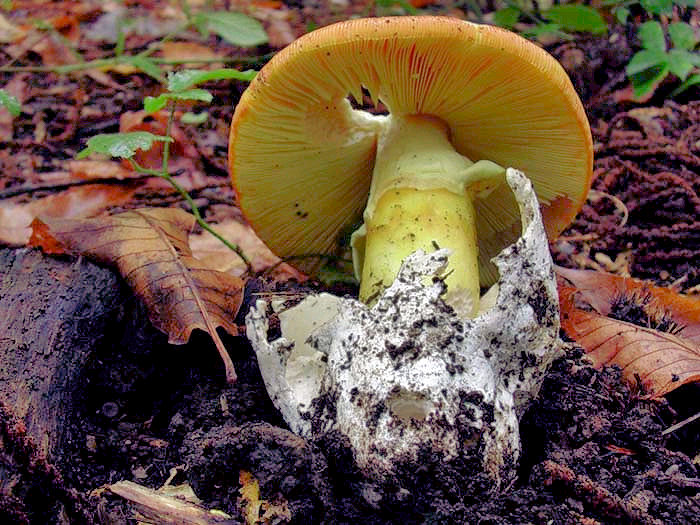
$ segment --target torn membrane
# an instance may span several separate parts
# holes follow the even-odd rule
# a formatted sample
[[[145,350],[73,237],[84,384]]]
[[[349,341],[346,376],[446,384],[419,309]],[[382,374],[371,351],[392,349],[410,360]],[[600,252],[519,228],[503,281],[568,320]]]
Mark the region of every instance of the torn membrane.
[[[523,235],[494,259],[501,276],[495,304],[472,320],[460,317],[440,299],[445,287],[443,273],[448,264],[448,250],[440,250],[427,254],[419,250],[406,259],[397,279],[379,295],[372,308],[356,300],[323,294],[312,296],[280,314],[282,338],[268,342],[266,303],[260,300],[247,316],[247,334],[254,346],[269,395],[293,431],[313,441],[335,431],[347,438],[358,466],[369,479],[401,484],[401,473],[413,472],[430,460],[442,465],[476,466],[493,481],[494,491],[514,479],[520,447],[517,419],[537,393],[550,363],[561,351],[556,287],[548,245],[536,197],[528,180],[519,172],[509,169],[506,178],[520,208]]]

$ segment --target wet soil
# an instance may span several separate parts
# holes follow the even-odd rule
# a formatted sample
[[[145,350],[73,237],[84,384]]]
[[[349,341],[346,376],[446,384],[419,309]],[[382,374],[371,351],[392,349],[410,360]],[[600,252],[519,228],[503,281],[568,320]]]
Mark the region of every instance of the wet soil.
[[[660,401],[648,401],[639,388],[622,383],[616,369],[593,370],[575,347],[553,365],[538,399],[521,420],[523,451],[517,482],[502,495],[491,495],[468,467],[443,473],[417,471],[410,490],[374,486],[359,475],[341,437],[332,434],[314,445],[290,433],[267,397],[253,351],[244,337],[224,336],[240,379],[227,387],[216,351],[208,337],[196,331],[188,346],[174,347],[149,326],[141,305],[126,292],[122,315],[99,344],[92,344],[71,386],[72,402],[56,408],[72,416],[63,431],[69,441],[49,456],[36,434],[18,419],[15,405],[0,404],[0,523],[137,523],[132,508],[116,495],[95,489],[118,480],[131,480],[152,488],[189,483],[205,506],[230,512],[234,523],[243,522],[242,470],[258,481],[269,523],[471,523],[494,524],[547,523],[694,523],[700,512],[700,421],[665,434],[664,430],[698,411],[699,385],[686,385]],[[632,32],[619,27],[607,38],[584,38],[548,48],[566,67],[587,108],[596,144],[594,195],[552,250],[557,263],[574,268],[593,268],[647,279],[693,293],[700,284],[700,165],[700,104],[697,89],[667,101],[671,87],[661,86],[655,96],[642,104],[630,99],[623,70],[634,44]],[[26,199],[47,194],[27,173],[51,173],[75,155],[90,134],[118,130],[118,114],[140,109],[143,96],[152,92],[156,83],[142,76],[117,77],[123,89],[113,91],[88,81],[54,75],[32,75],[28,103],[35,104],[34,121],[19,122],[19,131],[0,153],[3,194],[30,184]],[[222,206],[233,206],[233,195],[226,182],[225,137],[216,139],[217,126],[225,129],[243,85],[230,89],[213,87],[215,98],[208,127],[190,135],[202,155],[208,175],[219,178],[222,185],[192,190],[209,218],[220,218]],[[134,205],[184,205],[175,195],[144,188]],[[239,322],[257,293],[279,287],[262,279],[250,282]],[[38,293],[52,302],[64,300],[51,283],[36,281]],[[33,141],[33,130],[41,114],[49,125],[45,142]],[[123,284],[112,272],[85,262],[90,268],[120,290]],[[56,274],[77,260],[48,260],[47,274]],[[71,108],[86,101],[90,111],[80,121]],[[106,293],[90,300],[108,308],[116,301]],[[48,90],[66,104],[48,106]],[[333,17],[321,9],[314,20],[321,23]],[[297,20],[298,25],[314,18],[307,9]],[[303,3],[287,2],[292,9]]]

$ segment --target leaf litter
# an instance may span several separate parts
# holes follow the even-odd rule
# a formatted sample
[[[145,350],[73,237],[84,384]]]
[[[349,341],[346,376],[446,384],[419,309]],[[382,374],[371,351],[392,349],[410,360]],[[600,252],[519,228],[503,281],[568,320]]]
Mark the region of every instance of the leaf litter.
[[[47,253],[85,255],[103,263],[116,266],[135,294],[145,302],[152,324],[168,335],[170,344],[187,344],[193,329],[199,329],[208,333],[214,341],[225,366],[228,382],[235,382],[236,374],[231,359],[216,330],[220,326],[234,336],[239,331],[234,321],[242,300],[243,281],[235,276],[214,270],[192,256],[187,237],[196,222],[193,216],[177,209],[144,209],[126,212],[108,217],[91,219],[38,219],[34,221],[30,245],[40,247]]]
[[[418,509],[438,507],[434,517],[471,522],[489,519],[519,523],[547,521],[653,522],[659,518],[692,520],[687,501],[695,490],[692,483],[700,474],[684,454],[697,455],[698,424],[679,428],[662,440],[659,433],[693,409],[691,383],[671,394],[673,409],[662,398],[653,403],[640,399],[639,385],[622,386],[614,369],[593,370],[573,355],[558,363],[543,391],[542,402],[523,423],[534,437],[524,452],[523,485],[505,496],[476,503],[467,510],[437,497],[430,486],[407,508],[369,512],[358,498],[362,485],[331,440],[328,451],[338,451],[331,469],[301,466],[304,472],[332,472],[336,502],[332,504],[316,478],[306,478],[304,508],[317,517],[321,507],[345,518],[372,524],[398,518],[408,522]],[[659,107],[637,107],[624,96],[619,64],[627,53],[623,40],[612,46],[586,38],[565,44],[565,55],[574,69],[572,76],[587,104],[596,143],[595,190],[612,198],[591,199],[570,229],[552,246],[557,262],[572,269],[588,268],[646,279],[692,295],[698,293],[698,155],[699,151],[698,104],[651,101]],[[141,111],[143,96],[161,93],[156,80],[132,71],[103,71],[98,84],[82,75],[3,73],[5,82],[20,81],[24,113],[5,125],[6,150],[0,154],[0,191],[19,189],[10,204],[23,207],[34,201],[36,214],[46,213],[51,182],[65,184],[105,174],[111,182],[111,166],[71,167],[75,155],[93,134],[118,131],[120,114]],[[281,424],[260,393],[255,362],[249,357],[237,362],[240,379],[235,396],[224,395],[204,372],[195,369],[190,380],[172,387],[172,396],[180,396],[172,407],[154,406],[144,418],[131,406],[121,424],[108,430],[132,443],[126,450],[154,466],[160,462],[154,451],[139,449],[132,428],[168,441],[168,459],[179,461],[178,448],[185,433],[212,430],[210,443],[219,443],[215,429],[247,430],[246,424],[260,419]],[[198,148],[185,154],[186,165],[175,167],[207,217],[215,218],[232,237],[249,234],[245,226],[227,226],[239,218],[226,175],[225,140],[233,106],[245,84],[216,83],[209,121],[198,128],[184,127],[180,143]],[[211,466],[210,481],[222,487],[239,476],[242,461],[260,482],[263,498],[286,494],[271,472],[284,472],[286,458],[295,457],[285,445],[276,459],[266,453],[241,457],[232,465],[201,456],[202,463]],[[361,8],[358,2],[338,2],[336,11],[317,6],[301,10],[290,1],[263,8],[288,10],[279,29],[272,29],[272,16],[263,25],[283,39],[305,32],[307,23],[322,25]],[[80,22],[81,49],[88,60],[99,57],[101,52],[84,29],[110,14],[114,5],[92,6],[80,1],[36,5],[35,17],[59,16],[69,5]],[[130,196],[101,208],[115,211],[151,205],[185,207],[179,197],[158,179],[149,179]],[[132,6],[126,10],[145,20],[144,25],[127,27],[127,49],[148,45],[147,26],[167,32],[167,23],[181,20],[174,6],[157,3],[155,11]],[[14,47],[6,46],[16,64],[42,64],[43,55],[25,52],[41,34],[8,17]],[[99,466],[112,480],[132,476],[131,469],[122,470],[116,459],[124,455],[120,444],[98,438],[99,456],[116,458]],[[303,292],[304,287],[255,279],[256,293],[241,292],[243,312],[259,293]],[[239,50],[212,37],[203,43],[195,33],[183,38],[215,51],[216,57],[235,55]],[[215,262],[219,257],[204,236],[194,235],[192,250]],[[576,293],[590,300],[588,314],[604,315],[593,306],[611,302],[584,289]],[[163,481],[162,469],[150,468],[142,481],[155,486]],[[96,436],[104,435],[104,424],[86,413],[85,423]],[[95,457],[83,450],[84,472],[94,472]],[[221,505],[223,493],[206,489],[202,480],[199,490]],[[91,474],[69,474],[66,483],[85,483]],[[231,5],[254,14],[254,4],[236,1]],[[54,60],[63,50],[46,48],[45,59]],[[215,267],[239,272],[233,259]],[[240,444],[232,434],[220,442],[234,448]],[[686,320],[675,337],[686,336],[692,324]],[[166,421],[166,428],[150,425],[152,416]],[[258,268],[273,260],[262,250]],[[114,177],[128,177],[129,169],[123,165],[124,173],[114,169]],[[236,486],[229,510],[236,514]],[[143,388],[128,395],[138,397],[151,391]],[[108,477],[94,474],[94,487]],[[243,354],[248,347],[238,338]],[[117,399],[128,408],[126,396]],[[170,363],[159,363],[167,373]],[[149,160],[158,165],[159,155]]]
[[[558,268],[557,273],[575,286],[560,283],[559,287],[562,328],[570,338],[583,347],[594,364],[599,367],[607,364],[620,366],[625,380],[634,383],[638,380],[651,397],[660,397],[685,384],[700,381],[700,300],[678,294],[666,288],[655,287],[637,280],[596,272]]]

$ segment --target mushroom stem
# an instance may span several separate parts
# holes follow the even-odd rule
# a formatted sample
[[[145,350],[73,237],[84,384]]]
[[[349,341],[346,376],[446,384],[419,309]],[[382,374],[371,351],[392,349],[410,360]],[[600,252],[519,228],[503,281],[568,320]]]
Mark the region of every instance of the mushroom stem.
[[[360,280],[360,300],[369,303],[383,290],[392,284],[404,259],[418,249],[429,252],[448,247],[452,253],[445,273],[447,289],[444,299],[465,317],[471,317],[478,311],[479,295],[478,252],[474,200],[478,194],[491,189],[503,180],[504,170],[490,161],[473,162],[456,151],[450,142],[447,125],[439,119],[423,115],[392,117],[379,141],[367,208],[364,213],[364,224],[353,236],[352,242],[355,270]]]

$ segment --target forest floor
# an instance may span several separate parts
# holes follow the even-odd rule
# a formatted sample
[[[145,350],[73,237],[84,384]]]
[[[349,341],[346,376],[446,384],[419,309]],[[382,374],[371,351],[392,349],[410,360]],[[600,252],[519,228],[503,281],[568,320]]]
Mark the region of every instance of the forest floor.
[[[670,432],[663,431],[699,411],[700,384],[690,383],[659,399],[649,399],[640,386],[623,382],[618,368],[594,369],[576,345],[552,367],[540,396],[521,421],[523,448],[518,481],[503,494],[459,494],[465,478],[418,480],[409,495],[381,506],[372,504],[366,481],[332,443],[323,451],[291,433],[267,396],[254,353],[244,335],[222,335],[238,373],[238,382],[227,386],[214,346],[206,335],[196,331],[186,346],[172,346],[157,330],[145,328],[147,335],[123,335],[129,324],[114,328],[114,337],[132,342],[142,336],[148,349],[109,344],[88,362],[69,444],[55,457],[43,457],[13,416],[13,407],[0,406],[0,463],[14,467],[12,479],[0,479],[0,515],[5,523],[136,523],[132,505],[103,486],[127,479],[154,489],[190,484],[204,507],[219,509],[234,517],[225,523],[251,522],[342,523],[694,523],[700,515],[700,420]],[[700,104],[697,87],[671,98],[674,85],[668,79],[643,101],[634,99],[624,68],[638,45],[632,25],[613,24],[605,36],[577,35],[572,41],[546,42],[546,49],[563,64],[582,100],[591,124],[595,150],[593,191],[576,220],[551,247],[555,263],[565,267],[603,271],[642,279],[698,297],[700,286]],[[88,2],[15,2],[19,7],[3,15],[16,28],[36,18],[51,22],[56,30],[29,34],[35,41],[5,39],[0,84],[23,103],[20,117],[0,112],[0,235],[15,253],[27,249],[19,214],[70,216],[113,213],[143,207],[189,207],[177,192],[159,178],[123,176],[129,167],[116,161],[75,161],[75,156],[94,134],[131,130],[163,131],[164,123],[142,113],[144,97],[160,93],[160,83],[141,72],[118,68],[61,74],[49,69],[72,62],[70,42],[86,61],[103,57],[111,47],[97,35],[111,28],[108,8]],[[214,97],[203,125],[176,125],[172,167],[208,221],[220,224],[240,219],[227,169],[227,132],[236,103],[247,84],[219,80],[206,85]],[[190,29],[175,40],[189,44],[157,55],[211,52],[209,58],[238,57],[238,65],[258,69],[279,48],[309,29],[360,14],[376,14],[377,7],[364,2],[289,2],[259,2],[270,44],[238,49],[211,35],[206,39]],[[138,29],[127,33],[125,49],[140,50],[169,30],[169,2],[125,3]],[[317,283],[295,284],[261,272],[248,281],[237,323],[241,326],[250,303],[263,292],[325,287]],[[466,17],[464,12],[435,3],[421,12]],[[258,481],[262,506],[257,508],[250,493],[250,475]],[[136,298],[125,300],[146,319]],[[10,269],[0,271],[6,293]],[[73,264],[76,260],[63,257],[60,264]],[[689,15],[697,26],[696,10]]]

